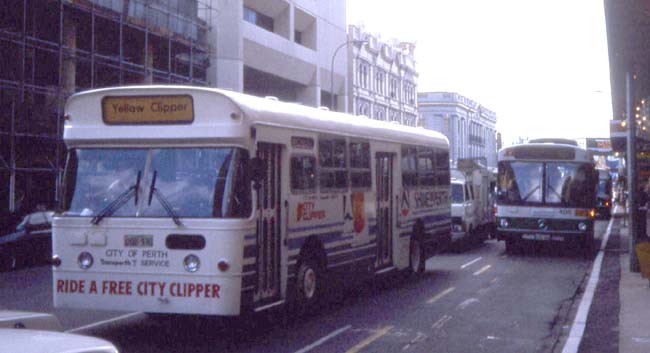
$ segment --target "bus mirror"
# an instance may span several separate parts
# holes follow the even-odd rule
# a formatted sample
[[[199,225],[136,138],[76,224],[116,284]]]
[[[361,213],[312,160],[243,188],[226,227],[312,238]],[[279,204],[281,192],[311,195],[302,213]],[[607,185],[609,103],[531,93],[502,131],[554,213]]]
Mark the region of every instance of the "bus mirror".
[[[249,171],[251,178],[256,184],[265,179],[267,173],[267,169],[268,169],[266,160],[256,157],[249,160]]]

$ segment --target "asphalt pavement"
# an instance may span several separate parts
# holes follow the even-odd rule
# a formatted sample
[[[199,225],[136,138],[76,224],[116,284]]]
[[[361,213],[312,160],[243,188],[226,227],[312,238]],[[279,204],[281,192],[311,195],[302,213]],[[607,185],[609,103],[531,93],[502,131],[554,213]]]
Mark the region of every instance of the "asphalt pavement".
[[[153,318],[141,313],[125,313],[79,310],[53,310],[51,299],[51,270],[47,267],[36,267],[9,273],[0,273],[0,308],[54,312],[68,331],[101,337],[111,341],[123,352],[347,352],[557,352],[570,324],[572,312],[593,262],[584,259],[580,251],[553,244],[531,247],[519,255],[506,255],[504,243],[491,240],[460,253],[445,253],[428,260],[425,274],[415,280],[400,274],[392,274],[371,282],[332,288],[320,311],[300,317],[288,314],[282,309],[234,319],[214,318],[198,316]],[[607,226],[607,222],[597,222],[597,237],[601,236]]]

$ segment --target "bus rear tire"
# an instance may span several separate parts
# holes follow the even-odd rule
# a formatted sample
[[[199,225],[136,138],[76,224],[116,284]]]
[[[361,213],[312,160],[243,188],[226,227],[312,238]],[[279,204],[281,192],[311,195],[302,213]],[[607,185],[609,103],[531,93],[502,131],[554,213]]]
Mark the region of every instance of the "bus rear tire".
[[[308,258],[302,260],[297,271],[296,282],[296,294],[295,298],[297,308],[300,313],[308,312],[315,309],[322,296],[323,284],[323,273],[321,267],[315,259]]]
[[[409,258],[409,266],[408,270],[410,274],[414,274],[415,275],[423,273],[425,270],[425,259],[423,245],[420,236],[416,236],[411,239],[410,243]]]

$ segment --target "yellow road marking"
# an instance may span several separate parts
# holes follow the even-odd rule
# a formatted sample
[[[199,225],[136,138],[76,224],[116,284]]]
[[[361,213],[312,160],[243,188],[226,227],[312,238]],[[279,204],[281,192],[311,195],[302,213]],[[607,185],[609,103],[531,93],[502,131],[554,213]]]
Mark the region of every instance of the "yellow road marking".
[[[427,304],[431,304],[438,300],[444,296],[450,293],[455,290],[455,287],[451,287],[447,289],[438,294],[427,301]]]
[[[346,351],[346,353],[356,353],[360,351],[362,349],[366,347],[371,343],[387,333],[388,333],[389,330],[393,328],[393,326],[386,326],[374,334],[359,343],[353,347]]]

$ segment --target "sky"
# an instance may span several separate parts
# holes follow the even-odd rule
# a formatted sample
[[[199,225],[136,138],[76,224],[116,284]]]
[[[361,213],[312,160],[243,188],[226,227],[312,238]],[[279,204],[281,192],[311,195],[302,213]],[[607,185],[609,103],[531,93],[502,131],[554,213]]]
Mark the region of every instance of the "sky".
[[[609,124],[612,114],[606,32],[603,1],[589,0],[371,0],[347,0],[347,24],[363,25],[366,31],[386,39],[416,42],[415,57],[419,74],[418,91],[453,91],[476,101],[497,114],[497,130],[501,132],[506,145],[520,137],[563,137],[568,138],[609,137]]]

